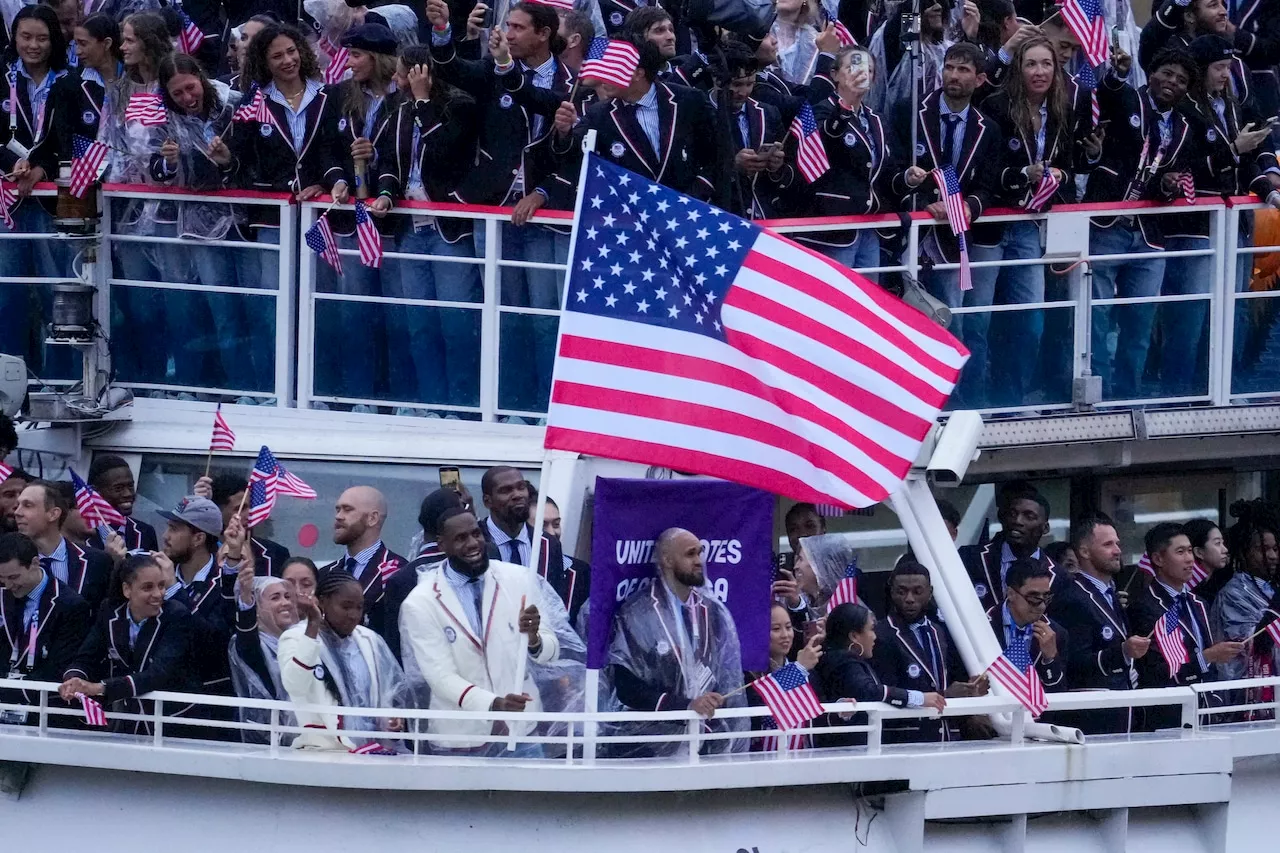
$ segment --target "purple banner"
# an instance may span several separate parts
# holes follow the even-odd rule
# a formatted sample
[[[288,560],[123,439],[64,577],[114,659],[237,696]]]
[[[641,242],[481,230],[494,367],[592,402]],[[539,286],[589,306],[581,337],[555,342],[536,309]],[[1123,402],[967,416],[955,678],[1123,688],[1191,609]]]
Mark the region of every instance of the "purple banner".
[[[743,667],[748,670],[767,670],[772,568],[772,524],[774,497],[764,491],[728,482],[709,480],[646,480],[597,478],[594,499],[588,651],[588,668],[599,669],[605,666],[614,613],[621,602],[641,588],[643,580],[658,577],[652,548],[657,537],[668,528],[681,526],[702,539],[706,577],[717,598],[729,607],[739,635]]]

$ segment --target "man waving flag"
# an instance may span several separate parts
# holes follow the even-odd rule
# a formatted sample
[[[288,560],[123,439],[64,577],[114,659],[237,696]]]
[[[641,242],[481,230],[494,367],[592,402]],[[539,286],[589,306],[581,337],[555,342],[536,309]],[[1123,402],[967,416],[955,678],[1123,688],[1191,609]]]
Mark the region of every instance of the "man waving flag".
[[[546,446],[720,477],[800,500],[863,508],[880,501],[902,482],[969,354],[957,340],[920,313],[847,268],[764,229],[588,155],[547,423]]]

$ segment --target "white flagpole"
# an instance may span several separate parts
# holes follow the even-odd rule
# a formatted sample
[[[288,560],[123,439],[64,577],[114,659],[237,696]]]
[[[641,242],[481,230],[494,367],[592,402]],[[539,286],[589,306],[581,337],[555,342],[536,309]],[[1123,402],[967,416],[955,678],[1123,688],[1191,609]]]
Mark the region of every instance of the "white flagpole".
[[[577,225],[580,220],[589,165],[589,154],[594,152],[597,131],[589,129],[583,142],[582,164],[580,169],[568,255],[568,262],[562,296],[561,317],[567,304],[574,254],[579,232]],[[545,516],[545,506],[551,459],[550,451],[545,450],[540,473],[539,495],[533,527],[529,567],[532,572],[537,573],[542,547],[542,527]],[[523,647],[517,660],[513,694],[523,693],[527,670],[528,652]],[[507,746],[508,752],[517,749],[517,738],[512,724]],[[563,330],[562,324],[558,324],[555,366],[559,361],[558,356]],[[554,388],[555,369],[554,366],[552,387]]]

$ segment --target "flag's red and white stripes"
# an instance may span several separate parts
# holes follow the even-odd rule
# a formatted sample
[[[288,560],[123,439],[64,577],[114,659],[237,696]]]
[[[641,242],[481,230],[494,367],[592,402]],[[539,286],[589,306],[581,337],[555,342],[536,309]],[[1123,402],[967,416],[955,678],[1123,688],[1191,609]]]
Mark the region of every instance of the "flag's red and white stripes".
[[[234,113],[232,118],[233,122],[249,123],[254,122],[262,123],[271,121],[271,117],[267,107],[265,95],[255,84],[254,90],[247,102],[243,102],[241,106]]]
[[[578,78],[594,78],[624,88],[630,86],[639,61],[639,51],[632,43],[619,40],[611,40],[599,58],[589,58],[582,63]]]
[[[922,442],[952,390],[969,352],[943,328],[849,269],[776,234],[758,233],[726,296],[721,315],[727,341],[618,319],[567,311],[561,321],[561,337],[545,445],[717,476],[801,500],[865,507],[884,499],[907,475]]]
[[[92,524],[106,524],[118,527],[126,523],[124,516],[104,498],[83,480],[79,476],[73,469],[68,469],[72,481],[76,506],[83,520]]]
[[[108,147],[102,143],[76,134],[73,138],[73,156],[71,164],[69,190],[73,196],[79,198],[83,197],[89,186],[96,181],[103,164],[109,152]]]
[[[346,76],[348,59],[350,54],[348,49],[335,44],[327,38],[322,38],[318,44],[330,59],[329,64],[323,69],[322,76],[325,83],[331,85],[341,82]]]
[[[1096,68],[1107,62],[1109,55],[1106,24],[1099,0],[1065,0],[1060,13],[1063,20],[1079,42],[1089,65]]]
[[[1153,637],[1167,665],[1170,677],[1174,679],[1182,666],[1188,662],[1189,658],[1181,627],[1176,614],[1173,610],[1169,610],[1158,619],[1153,633]]]
[[[126,107],[125,116],[126,123],[135,121],[147,127],[160,126],[167,122],[163,101],[160,95],[155,93],[140,92],[132,95]]]
[[[856,40],[846,26],[838,20],[833,22],[833,26],[841,48],[853,46],[857,44]]]
[[[844,603],[857,603],[857,576],[849,577],[845,576],[839,581],[826,605],[826,612],[830,613],[834,608]]]
[[[0,177],[0,220],[8,230],[14,231],[14,223],[11,211],[16,206],[18,199],[16,185],[7,183]]]
[[[383,256],[382,237],[362,200],[355,200],[356,231],[361,263],[366,266],[379,269]]]
[[[0,483],[2,483],[10,477],[14,470],[12,467],[0,462]]]
[[[796,663],[788,663],[777,671],[754,681],[750,685],[764,701],[776,723],[782,730],[795,730],[823,713],[822,706],[805,672]]]
[[[1190,172],[1182,172],[1177,175],[1176,182],[1178,188],[1186,201],[1193,202],[1196,198],[1196,191],[1194,183],[1194,178]]]
[[[84,720],[87,725],[97,727],[103,727],[107,725],[107,719],[103,707],[94,699],[83,693],[76,693],[75,697],[81,701],[84,713]]]
[[[1043,174],[1027,205],[1027,211],[1038,212],[1051,200],[1058,190],[1060,183],[1049,166],[1045,165]]]
[[[972,290],[972,278],[965,234],[970,229],[969,208],[960,189],[958,177],[949,165],[931,171],[943,200],[949,226],[957,241],[959,253],[959,286],[961,291]]]
[[[830,163],[817,126],[811,106],[804,102],[793,121],[789,133],[797,139],[796,163],[806,182],[813,183],[830,170]]]
[[[310,500],[317,499],[317,493],[307,484],[298,477],[290,472],[281,464],[278,468],[279,479],[277,489],[279,494]]]
[[[206,37],[204,33],[194,21],[184,11],[179,8],[179,12],[182,22],[182,29],[179,35],[179,46],[180,52],[190,55],[194,55],[204,43]]]
[[[392,750],[388,749],[375,741],[371,741],[362,746],[350,749],[348,753],[359,755],[376,755],[389,756],[397,754]]]
[[[1035,665],[1028,666],[1025,674],[1020,671],[1002,654],[997,656],[987,669],[988,674],[995,678],[1011,695],[1025,707],[1032,717],[1039,717],[1048,707],[1047,699]]]
[[[234,432],[225,419],[221,411],[221,403],[219,403],[215,415],[210,446],[210,451],[233,451],[236,437]]]
[[[388,582],[393,575],[399,570],[401,565],[398,559],[389,556],[380,562],[377,568],[381,579],[384,585]]]
[[[1280,644],[1280,614],[1275,614],[1274,611],[1266,611],[1273,614],[1273,620],[1265,626],[1265,632],[1275,643]]]

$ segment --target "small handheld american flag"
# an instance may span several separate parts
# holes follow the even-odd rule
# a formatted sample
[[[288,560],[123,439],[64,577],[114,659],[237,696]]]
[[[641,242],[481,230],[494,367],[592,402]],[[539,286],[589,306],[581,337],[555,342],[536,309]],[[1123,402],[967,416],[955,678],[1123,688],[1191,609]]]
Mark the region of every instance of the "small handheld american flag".
[[[1143,552],[1137,564],[1137,568],[1154,578],[1156,574],[1149,554]]]
[[[855,603],[857,599],[857,586],[858,570],[856,556],[845,568],[843,577],[839,581],[827,603],[827,613],[831,612],[834,608],[844,603]]]
[[[159,94],[153,93],[139,92],[131,96],[125,111],[125,122],[137,122],[146,127],[152,127],[164,125],[167,121],[162,98]]]
[[[230,428],[221,411],[221,403],[219,403],[215,414],[211,439],[210,451],[233,451],[236,437],[234,431]]]
[[[950,165],[933,169],[932,174],[942,195],[948,223],[957,241],[960,256],[959,271],[959,284],[962,291],[972,290],[972,281],[965,235],[969,227],[969,210],[961,192],[958,176]]]
[[[1209,577],[1210,573],[1199,560],[1196,560],[1193,567],[1192,574],[1187,585],[1189,589],[1193,589]]]
[[[591,42],[587,53],[579,71],[579,79],[594,78],[624,88],[630,86],[639,61],[639,50],[629,42],[604,38],[595,38]]]
[[[855,46],[857,43],[855,39],[844,23],[835,20],[834,24],[835,32],[841,48]]]
[[[1058,190],[1060,183],[1053,173],[1054,172],[1046,163],[1043,174],[1026,207],[1028,211],[1035,212],[1039,211],[1051,200]]]
[[[1190,172],[1182,172],[1177,174],[1176,181],[1177,187],[1180,191],[1184,199],[1188,202],[1193,202],[1196,198],[1196,191],[1194,183],[1194,178]]]
[[[362,755],[392,756],[396,754],[394,751],[387,748],[374,740],[361,746],[349,750],[349,754]]]
[[[98,174],[109,151],[108,147],[102,143],[76,134],[73,138],[73,156],[71,165],[69,189],[73,196],[81,198],[92,183],[98,179]]]
[[[533,0],[539,5],[545,5],[558,10],[565,11],[571,11],[575,8],[573,0]]]
[[[987,668],[987,672],[1000,683],[1011,696],[1019,701],[1033,717],[1037,717],[1047,710],[1048,705],[1043,686],[1030,655],[1030,639],[1023,634],[1015,637],[1003,654],[999,655]]]
[[[1100,121],[1100,105],[1097,92],[1097,79],[1093,67],[1087,62],[1083,62],[1077,74],[1078,85],[1090,93],[1091,121],[1091,127],[1096,128]]]
[[[324,82],[331,85],[342,81],[346,75],[349,56],[349,50],[334,44],[327,39],[322,39],[320,45],[330,57],[329,63],[325,68],[322,75]]]
[[[340,275],[342,274],[342,264],[337,243],[326,216],[322,215],[305,233],[305,241],[307,246],[324,260]]]
[[[355,200],[355,209],[356,229],[361,262],[365,266],[376,268],[380,267],[383,256],[382,238],[363,201]]]
[[[0,483],[2,483],[12,475],[14,469],[0,461]]]
[[[1064,0],[1060,15],[1079,42],[1084,53],[1087,64],[1096,68],[1108,62],[1109,50],[1105,21],[1100,0]]]
[[[807,182],[813,183],[825,174],[830,168],[828,157],[820,136],[812,107],[806,102],[800,108],[790,128],[790,134],[797,138],[798,144],[796,159],[798,167]]]
[[[1168,667],[1170,679],[1176,677],[1181,667],[1187,663],[1189,658],[1175,606],[1165,612],[1163,616],[1157,621],[1153,636]]]
[[[1274,643],[1280,645],[1280,615],[1269,609],[1263,612],[1265,616],[1269,616],[1272,620],[1265,627],[1265,632],[1271,639]]]
[[[103,523],[114,526],[119,526],[125,523],[125,517],[83,480],[79,476],[73,469],[69,469],[74,490],[76,505],[81,517],[87,522]]]
[[[764,701],[777,724],[782,730],[795,730],[824,713],[822,707],[805,671],[792,661],[775,672],[754,681],[750,685]]]
[[[205,35],[183,9],[179,8],[178,12],[182,22],[182,30],[179,35],[179,46],[180,52],[193,56],[199,49],[205,40]]]
[[[18,201],[16,186],[7,183],[0,179],[0,221],[11,231],[15,229],[11,211]]]
[[[233,122],[244,123],[260,123],[270,121],[270,117],[266,104],[265,94],[254,83],[246,99],[235,112],[232,118]]]
[[[82,704],[84,713],[84,720],[87,725],[97,727],[103,727],[107,725],[107,721],[103,707],[94,699],[83,693],[75,693],[76,698],[80,700]]]

